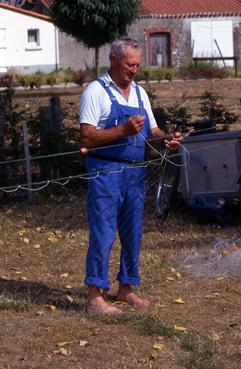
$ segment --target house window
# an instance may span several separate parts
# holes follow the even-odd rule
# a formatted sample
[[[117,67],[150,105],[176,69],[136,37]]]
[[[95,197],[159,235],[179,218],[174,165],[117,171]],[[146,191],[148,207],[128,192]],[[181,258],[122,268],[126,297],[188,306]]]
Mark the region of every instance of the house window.
[[[40,42],[39,29],[28,29],[27,33],[28,47],[37,47],[35,46],[39,47],[40,46]]]
[[[155,33],[151,33],[149,37],[150,37],[150,65],[153,66],[159,66],[166,67],[170,66],[170,33],[166,32],[157,32]]]

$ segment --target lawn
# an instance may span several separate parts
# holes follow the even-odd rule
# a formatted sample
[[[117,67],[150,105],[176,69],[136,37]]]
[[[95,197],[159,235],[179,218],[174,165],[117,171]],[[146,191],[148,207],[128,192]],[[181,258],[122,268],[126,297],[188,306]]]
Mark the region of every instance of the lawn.
[[[152,368],[223,369],[238,368],[240,360],[241,328],[240,303],[241,290],[239,277],[234,277],[227,274],[218,277],[196,278],[178,268],[178,256],[191,252],[206,253],[211,250],[216,239],[236,239],[240,233],[240,226],[222,228],[217,224],[199,224],[196,217],[179,203],[164,222],[157,219],[149,206],[144,219],[144,230],[141,263],[142,286],[139,292],[150,298],[151,306],[143,311],[124,304],[120,305],[124,312],[123,316],[116,318],[103,318],[96,316],[88,316],[85,311],[86,289],[84,285],[85,254],[88,242],[88,233],[85,210],[85,188],[60,195],[41,196],[30,202],[19,202],[2,205],[0,217],[1,237],[0,291],[1,341],[0,369],[27,368],[115,369]],[[111,255],[110,274],[113,283],[109,298],[111,303],[115,303],[116,282],[115,277],[119,261],[118,255],[119,245],[118,240]]]
[[[235,369],[240,367],[241,353],[241,291],[240,276],[233,276],[227,273],[205,277],[197,277],[181,266],[180,261],[184,255],[196,253],[209,256],[217,240],[232,240],[238,248],[241,228],[237,213],[235,225],[223,228],[216,222],[200,223],[196,215],[179,200],[164,222],[155,216],[152,199],[147,199],[143,225],[143,240],[141,258],[142,285],[138,292],[150,299],[151,305],[143,310],[115,302],[116,284],[115,278],[119,263],[119,240],[115,243],[110,262],[110,275],[112,286],[108,299],[110,303],[117,304],[125,313],[117,319],[90,315],[85,312],[86,290],[84,283],[86,250],[88,245],[88,229],[86,217],[86,189],[76,180],[61,189],[52,185],[37,193],[32,201],[4,198],[1,204],[0,217],[1,240],[0,245],[0,369],[134,369],[141,368],[164,369]],[[164,92],[175,95],[190,87],[187,82],[185,87],[169,85],[157,90],[160,97]],[[192,84],[192,89],[196,94],[191,101],[196,101],[202,86],[201,81],[197,88]],[[239,100],[237,93],[233,98],[232,110],[237,113]],[[78,104],[75,94],[73,105],[69,96],[68,105],[71,109]],[[238,80],[232,84],[238,87]],[[223,93],[227,95],[227,85]],[[226,97],[230,103],[231,95]]]

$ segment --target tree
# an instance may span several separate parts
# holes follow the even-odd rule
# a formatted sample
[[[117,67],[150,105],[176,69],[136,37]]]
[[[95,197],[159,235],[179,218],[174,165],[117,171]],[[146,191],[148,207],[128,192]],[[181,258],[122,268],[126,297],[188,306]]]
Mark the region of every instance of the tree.
[[[127,26],[131,24],[138,16],[141,0],[100,0],[96,1],[90,0],[69,0],[68,2],[64,0],[54,0],[51,9],[51,16],[52,14],[54,24],[61,30],[77,39],[78,41],[82,41],[88,48],[95,48],[95,61],[96,75],[98,74],[99,56],[99,47],[107,43],[111,42],[127,33]]]

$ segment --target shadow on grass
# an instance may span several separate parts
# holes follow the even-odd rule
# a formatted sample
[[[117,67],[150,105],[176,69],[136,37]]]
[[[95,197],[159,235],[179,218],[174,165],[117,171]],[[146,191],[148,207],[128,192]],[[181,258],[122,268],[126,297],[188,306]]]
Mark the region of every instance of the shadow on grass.
[[[81,289],[70,289],[64,290],[52,288],[43,283],[32,281],[22,281],[0,279],[0,310],[10,309],[17,310],[25,310],[29,309],[31,304],[55,306],[57,309],[80,311],[85,312],[85,303],[86,293]]]

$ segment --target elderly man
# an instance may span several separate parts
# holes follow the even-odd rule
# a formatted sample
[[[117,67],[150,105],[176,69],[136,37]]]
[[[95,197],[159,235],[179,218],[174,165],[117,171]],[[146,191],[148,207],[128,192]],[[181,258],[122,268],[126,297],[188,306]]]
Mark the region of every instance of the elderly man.
[[[144,195],[144,168],[139,165],[144,159],[145,140],[149,137],[163,137],[165,133],[158,128],[145,90],[134,82],[141,60],[141,51],[136,40],[125,38],[114,42],[111,46],[110,55],[110,67],[109,72],[87,86],[81,97],[80,104],[80,125],[82,153],[90,149],[85,161],[88,172],[99,173],[88,181],[88,218],[90,231],[89,246],[86,261],[86,282],[88,289],[87,311],[107,315],[117,315],[123,313],[120,309],[106,302],[102,292],[110,289],[110,283],[108,278],[109,260],[110,252],[118,230],[121,245],[120,258],[120,268],[117,277],[119,284],[117,295],[117,300],[126,302],[131,305],[142,307],[148,306],[150,302],[133,292],[132,287],[140,285],[139,266],[139,257],[142,234],[142,219]],[[164,140],[164,144],[167,148],[176,149],[179,142],[182,138],[180,134],[176,134],[172,141]]]

